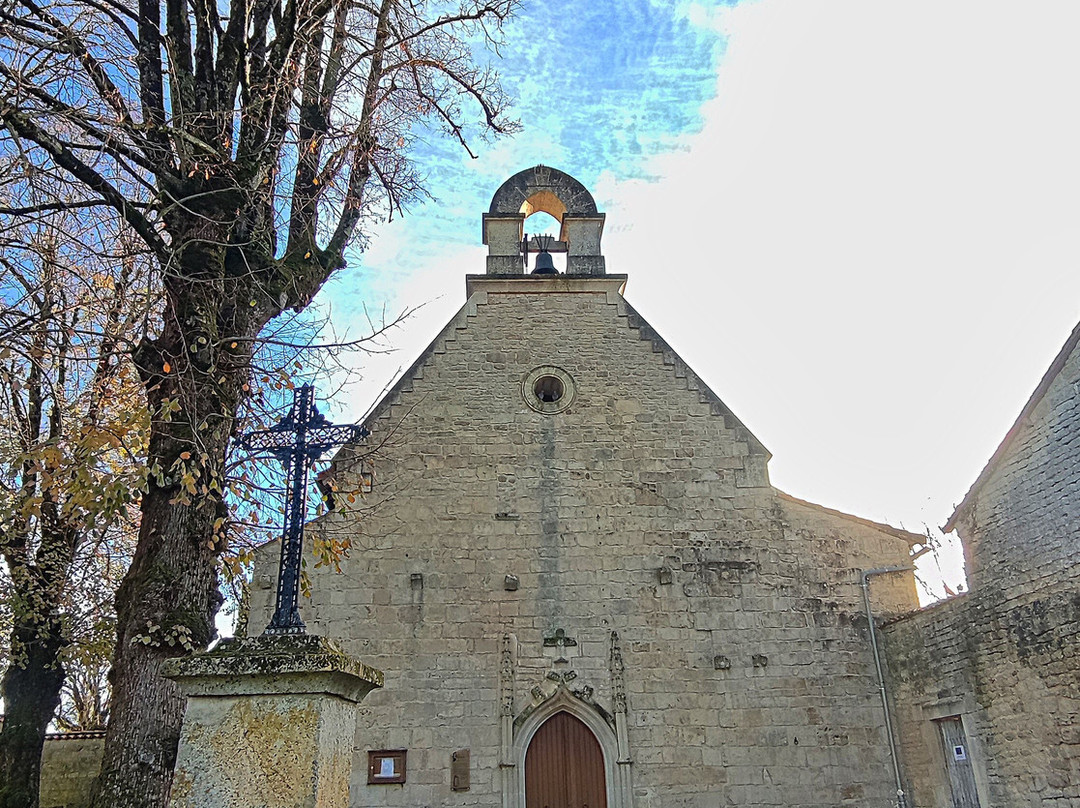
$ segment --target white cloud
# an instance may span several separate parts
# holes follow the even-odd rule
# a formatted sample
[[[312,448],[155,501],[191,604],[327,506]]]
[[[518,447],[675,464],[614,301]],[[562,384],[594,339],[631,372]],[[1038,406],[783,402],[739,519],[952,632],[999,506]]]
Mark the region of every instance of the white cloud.
[[[596,191],[609,216],[605,245],[609,270],[630,272],[628,295],[773,451],[773,481],[798,495],[917,530],[942,523],[991,453],[1080,314],[1080,168],[1079,53],[1072,44],[1080,8],[1067,4],[972,3],[885,3],[764,0],[723,9],[709,21],[729,37],[714,99],[705,107],[705,129],[686,140],[687,150],[661,155],[646,168],[659,182],[601,180]]]

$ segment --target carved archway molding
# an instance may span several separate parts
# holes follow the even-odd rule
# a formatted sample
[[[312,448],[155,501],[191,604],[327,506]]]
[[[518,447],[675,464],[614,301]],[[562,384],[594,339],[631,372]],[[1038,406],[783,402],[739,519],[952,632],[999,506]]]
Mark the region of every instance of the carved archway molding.
[[[561,685],[554,693],[543,701],[522,711],[513,721],[513,736],[509,759],[502,764],[503,808],[525,808],[525,756],[535,734],[546,721],[559,712],[566,712],[583,722],[595,736],[603,752],[608,808],[632,808],[631,765],[629,759],[620,759],[620,749],[613,721],[599,706],[583,700],[570,691],[565,685]]]

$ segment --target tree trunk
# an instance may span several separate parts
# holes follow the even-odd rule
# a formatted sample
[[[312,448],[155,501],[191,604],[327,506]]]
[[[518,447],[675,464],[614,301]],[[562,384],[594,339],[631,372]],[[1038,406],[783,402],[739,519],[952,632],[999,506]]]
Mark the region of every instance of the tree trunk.
[[[180,508],[167,504],[176,493],[158,488],[148,493],[143,504],[139,548],[117,596],[118,642],[110,675],[113,699],[101,775],[94,791],[94,805],[113,808],[137,808],[166,805],[185,703],[176,685],[159,674],[165,660],[206,647],[213,635],[213,618],[220,602],[213,552],[208,546],[214,519],[196,504]]]
[[[41,756],[47,727],[59,705],[64,673],[57,660],[64,643],[59,621],[52,618],[41,620],[27,618],[13,630],[12,658],[0,684],[7,711],[0,736],[0,808],[37,808],[40,778]]]
[[[153,416],[148,452],[148,487],[142,501],[137,552],[116,597],[117,643],[111,675],[112,703],[102,768],[92,793],[93,808],[164,808],[167,804],[185,704],[177,686],[160,675],[165,660],[204,649],[215,635],[214,616],[222,601],[218,588],[217,559],[222,548],[228,508],[223,499],[226,454],[249,373],[252,344],[263,324],[278,311],[251,304],[251,285],[231,284],[224,267],[224,254],[201,245],[178,257],[160,336],[141,345],[135,355]]]

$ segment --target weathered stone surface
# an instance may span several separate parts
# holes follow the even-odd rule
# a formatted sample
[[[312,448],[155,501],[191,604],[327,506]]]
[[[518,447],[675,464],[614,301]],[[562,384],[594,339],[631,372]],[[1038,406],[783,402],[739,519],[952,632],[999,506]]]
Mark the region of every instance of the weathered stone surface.
[[[597,208],[591,193],[575,178],[557,169],[540,165],[519,172],[507,179],[494,194],[489,207],[489,215],[513,215],[521,213],[523,204],[528,204],[527,215],[538,210],[543,210],[558,219],[564,214],[576,216],[597,216]],[[554,198],[549,200],[537,200],[540,195]]]
[[[103,752],[104,734],[88,732],[48,735],[43,748],[41,784],[39,799],[40,808],[83,808],[88,804],[90,789],[99,770]]]
[[[164,675],[177,681],[186,695],[210,696],[324,692],[351,701],[359,701],[372,689],[383,685],[382,673],[347,654],[331,639],[312,634],[265,636],[224,640],[211,651],[166,661]]]
[[[892,805],[892,777],[859,587],[860,570],[906,563],[913,536],[785,497],[768,485],[766,449],[618,294],[621,278],[607,277],[469,278],[470,300],[369,420],[371,457],[360,446],[342,452],[333,472],[341,490],[351,490],[362,468],[375,468],[372,493],[356,497],[355,512],[329,515],[308,528],[351,539],[353,550],[340,575],[310,567],[313,596],[301,606],[306,623],[387,672],[386,687],[366,698],[356,732],[352,806],[452,806],[466,798],[450,789],[449,751],[470,748],[472,772],[468,804],[518,806],[525,741],[532,726],[551,709],[574,709],[596,734],[612,767],[608,808],[731,805],[885,808]],[[536,367],[563,367],[577,387],[572,406],[556,414],[535,412],[522,397],[522,382]],[[366,750],[408,748],[409,773],[405,785],[367,785]],[[909,575],[874,583],[875,609],[892,616],[915,607],[914,583]],[[259,551],[251,623],[263,626],[273,594],[276,545]],[[560,630],[576,644],[546,644]],[[508,573],[519,579],[516,591],[504,587]],[[659,569],[669,569],[671,584],[660,583]],[[423,588],[412,587],[413,574],[423,574]]]
[[[171,661],[166,674],[178,682],[188,698],[170,802],[171,808],[346,808],[348,801],[357,702],[383,682],[381,673],[348,656],[333,642],[318,636],[274,636],[224,642],[212,652]]]

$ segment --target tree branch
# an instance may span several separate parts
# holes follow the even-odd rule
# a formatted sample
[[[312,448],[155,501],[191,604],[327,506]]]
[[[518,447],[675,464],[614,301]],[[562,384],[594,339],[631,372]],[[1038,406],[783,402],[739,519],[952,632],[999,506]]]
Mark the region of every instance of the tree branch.
[[[130,128],[133,124],[131,116],[120,90],[110,78],[96,58],[91,54],[82,39],[59,19],[42,8],[33,0],[19,0],[39,18],[55,29],[61,40],[66,43],[85,70],[102,100],[114,110],[122,122]]]
[[[116,210],[132,228],[160,258],[164,259],[166,255],[165,244],[149,220],[130,204],[126,198],[102,176],[79,159],[50,134],[39,127],[22,114],[11,108],[1,108],[0,120],[12,132],[35,143],[53,158],[56,164],[68,172],[94,192],[100,195],[107,204]]]
[[[108,204],[105,200],[101,199],[67,202],[54,202],[18,207],[0,207],[0,216],[19,216],[43,213],[99,207]],[[136,207],[141,206],[134,203],[129,203]]]
[[[146,157],[136,152],[119,142],[116,134],[104,131],[89,120],[86,116],[75,111],[71,106],[40,87],[26,84],[20,75],[0,61],[0,73],[19,86],[21,91],[47,105],[53,113],[64,117],[64,120],[80,129],[85,133],[101,142],[91,148],[95,151],[103,151],[115,155],[121,155],[151,173],[161,169],[160,165],[154,163]],[[123,131],[128,134],[133,134],[132,127]]]
[[[377,23],[374,50],[369,68],[360,119],[357,128],[357,142],[342,210],[326,251],[326,259],[333,269],[344,264],[344,249],[353,233],[362,213],[363,194],[371,174],[371,158],[375,143],[372,128],[379,86],[383,77],[383,65],[386,45],[390,36],[389,14],[393,6],[392,0],[382,0]]]
[[[165,98],[161,57],[161,38],[158,26],[161,17],[159,0],[138,0],[138,47],[136,61],[139,72],[140,101],[142,106],[143,120],[150,128],[148,139],[154,147],[148,156],[165,168],[176,170],[171,147],[164,132],[166,124]]]

